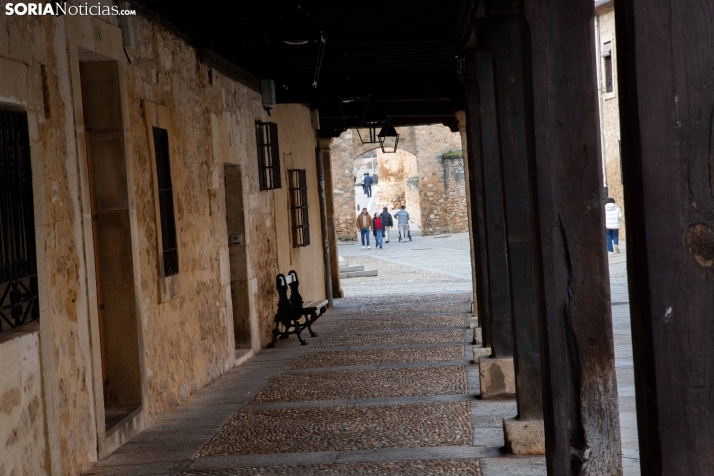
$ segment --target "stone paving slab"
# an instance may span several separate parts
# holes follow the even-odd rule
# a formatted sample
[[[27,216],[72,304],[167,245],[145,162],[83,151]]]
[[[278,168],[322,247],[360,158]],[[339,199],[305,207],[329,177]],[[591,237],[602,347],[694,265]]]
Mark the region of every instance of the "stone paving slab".
[[[380,305],[413,304],[441,302],[468,302],[472,300],[472,293],[455,293],[451,294],[443,293],[435,295],[426,294],[420,295],[411,294],[403,295],[373,296],[351,296],[343,298],[335,299],[335,305],[339,308],[346,306]]]
[[[426,302],[428,303],[413,304],[413,303],[401,305],[372,305],[364,306],[353,312],[351,314],[357,317],[368,317],[384,315],[390,316],[421,316],[429,314],[464,313],[468,312],[469,302]]]
[[[230,419],[200,452],[197,456],[252,454],[349,450],[376,448],[400,448],[469,445],[472,438],[469,404],[465,402],[359,407],[338,407],[260,411],[239,411]]]
[[[446,395],[467,393],[466,374],[463,366],[434,367],[338,371],[298,374],[283,374],[274,379],[248,403],[264,403],[313,401],[395,397],[421,395]]]
[[[448,314],[444,315],[421,317],[372,318],[366,319],[351,319],[344,322],[337,328],[336,332],[355,331],[398,330],[409,329],[420,329],[450,327],[466,327],[466,314]]]
[[[349,347],[393,344],[418,344],[441,343],[454,343],[466,341],[466,330],[436,330],[434,331],[406,332],[402,333],[366,334],[353,334],[331,335],[319,342],[318,347]]]
[[[546,476],[547,472],[545,456],[537,456],[535,457],[521,457],[487,458],[479,460],[483,476]]]
[[[326,352],[309,352],[304,354],[291,365],[289,369],[301,369],[325,367],[337,367],[346,366],[396,364],[462,360],[464,355],[464,346],[450,346],[445,347],[398,348],[386,349],[353,350]]]
[[[427,460],[376,462],[288,466],[281,465],[268,467],[195,470],[182,472],[177,476],[239,476],[259,474],[269,476],[294,475],[343,475],[347,474],[354,475],[366,474],[371,475],[381,475],[410,476],[416,474],[443,475],[481,475],[477,459],[465,459],[461,460]]]

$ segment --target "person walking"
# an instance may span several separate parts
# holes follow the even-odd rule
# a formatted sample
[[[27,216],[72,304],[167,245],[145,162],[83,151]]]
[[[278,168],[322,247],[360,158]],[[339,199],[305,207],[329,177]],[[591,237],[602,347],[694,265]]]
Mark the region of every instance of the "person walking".
[[[409,228],[409,213],[405,209],[405,205],[401,205],[400,210],[393,215],[397,220],[400,237],[400,241],[402,240],[406,241],[408,236]]]
[[[606,201],[605,209],[606,213],[606,229],[607,249],[609,254],[613,254],[615,252],[620,253],[619,242],[619,230],[621,225],[620,223],[623,217],[621,209],[615,202],[614,198],[608,197]]]
[[[378,212],[375,212],[374,216],[372,220],[372,228],[375,238],[376,248],[383,248],[382,220]]]
[[[390,229],[393,225],[393,221],[392,216],[388,211],[387,207],[383,207],[383,211],[380,215],[383,231],[383,236],[386,243],[390,243],[389,234]]]
[[[372,197],[372,190],[373,178],[368,174],[370,173],[366,173],[364,177],[364,185],[367,196],[368,197]]]
[[[365,249],[365,248],[370,249],[370,231],[372,224],[372,219],[368,213],[367,208],[363,208],[362,212],[357,215],[356,222],[356,226],[361,236],[362,248]]]

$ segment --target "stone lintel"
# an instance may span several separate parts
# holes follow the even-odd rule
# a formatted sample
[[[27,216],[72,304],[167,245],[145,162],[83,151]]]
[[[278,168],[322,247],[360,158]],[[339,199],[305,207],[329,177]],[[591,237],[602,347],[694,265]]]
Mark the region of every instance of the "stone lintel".
[[[515,455],[545,455],[545,447],[544,424],[543,420],[520,420],[516,418],[503,419],[503,426],[505,445],[508,453]]]
[[[509,398],[515,398],[516,394],[514,364],[512,357],[496,358],[482,356],[478,358],[480,382],[480,394],[482,399]]]

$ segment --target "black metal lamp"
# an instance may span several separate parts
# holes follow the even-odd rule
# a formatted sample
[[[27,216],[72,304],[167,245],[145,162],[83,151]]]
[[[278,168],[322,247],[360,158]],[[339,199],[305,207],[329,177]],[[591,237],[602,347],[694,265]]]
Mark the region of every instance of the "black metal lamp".
[[[360,127],[356,128],[358,135],[363,145],[372,144],[381,144],[377,131],[380,124],[378,121],[367,121],[364,125],[367,131],[364,137],[362,136],[362,132],[360,132]]]
[[[378,135],[380,146],[383,153],[396,153],[398,146],[399,138],[399,134],[391,123],[387,123],[381,130]]]

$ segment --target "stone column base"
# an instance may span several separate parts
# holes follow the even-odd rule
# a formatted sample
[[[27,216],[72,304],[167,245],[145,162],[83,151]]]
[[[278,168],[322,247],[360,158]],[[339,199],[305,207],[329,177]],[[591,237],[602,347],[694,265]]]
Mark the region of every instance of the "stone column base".
[[[502,358],[494,358],[481,356],[478,360],[479,366],[480,388],[481,399],[506,398],[515,398],[516,394],[514,365],[512,357]]]
[[[478,327],[474,327],[473,330],[473,342],[471,342],[475,345],[483,345],[482,332],[482,328]]]
[[[487,357],[491,355],[491,349],[487,347],[479,346],[474,346],[473,349],[473,362],[478,364],[481,357]]]
[[[507,451],[511,454],[516,455],[545,455],[545,447],[544,424],[543,420],[520,420],[512,418],[503,420],[504,439]]]

